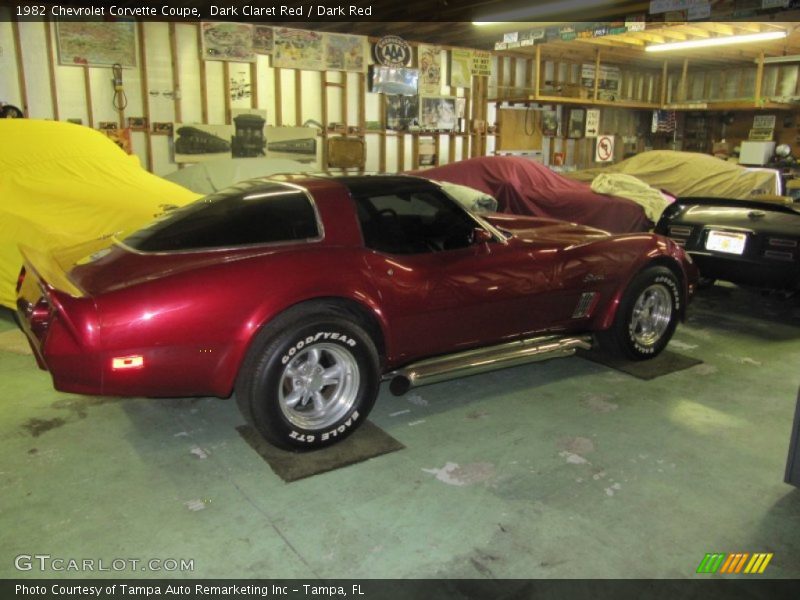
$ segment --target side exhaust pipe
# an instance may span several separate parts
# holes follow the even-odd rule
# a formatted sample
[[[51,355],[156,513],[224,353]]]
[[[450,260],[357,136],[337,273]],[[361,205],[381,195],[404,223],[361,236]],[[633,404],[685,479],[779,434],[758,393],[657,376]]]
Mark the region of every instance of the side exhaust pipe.
[[[403,395],[411,388],[528,363],[573,355],[577,349],[591,350],[591,336],[582,336],[568,337],[552,335],[526,339],[423,360],[394,371],[387,376],[390,380],[390,391],[395,395]]]

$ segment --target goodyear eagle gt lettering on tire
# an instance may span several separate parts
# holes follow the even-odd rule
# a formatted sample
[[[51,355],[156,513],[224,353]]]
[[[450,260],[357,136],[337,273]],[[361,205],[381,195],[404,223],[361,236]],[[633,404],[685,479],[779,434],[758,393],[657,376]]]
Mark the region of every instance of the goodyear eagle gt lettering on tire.
[[[268,326],[260,333],[250,350],[237,383],[236,396],[241,410],[250,423],[270,442],[280,447],[298,450],[321,447],[345,438],[361,425],[371,409],[378,393],[379,375],[377,352],[373,341],[360,325],[338,314],[318,314],[307,317],[303,316],[277,331],[275,326]]]

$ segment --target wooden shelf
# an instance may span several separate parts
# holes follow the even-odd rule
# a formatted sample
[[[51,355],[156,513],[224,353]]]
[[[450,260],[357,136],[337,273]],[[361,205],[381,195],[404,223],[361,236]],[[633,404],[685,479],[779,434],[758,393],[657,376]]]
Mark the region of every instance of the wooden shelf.
[[[768,110],[800,110],[800,104],[783,103],[768,101],[762,101],[757,105],[754,100],[739,100],[735,101],[713,101],[692,103],[690,102],[666,104],[664,109],[680,111],[745,111]]]
[[[634,109],[653,110],[662,109],[680,111],[717,111],[726,110],[730,111],[783,110],[800,110],[800,104],[796,104],[764,101],[756,105],[754,100],[692,102],[670,103],[662,105],[657,103],[626,100],[611,101],[557,96],[530,95],[525,97],[503,98],[494,98],[487,101],[494,103],[508,102],[512,104],[531,103],[589,106],[599,106]]]
[[[661,108],[661,106],[655,103],[626,100],[611,101],[603,100],[596,100],[587,98],[564,97],[560,96],[530,95],[525,97],[507,98],[499,98],[489,99],[489,102],[501,103],[502,102],[508,102],[513,104],[529,102],[547,104],[558,104],[588,106],[602,106],[623,108],[642,109],[652,110]]]

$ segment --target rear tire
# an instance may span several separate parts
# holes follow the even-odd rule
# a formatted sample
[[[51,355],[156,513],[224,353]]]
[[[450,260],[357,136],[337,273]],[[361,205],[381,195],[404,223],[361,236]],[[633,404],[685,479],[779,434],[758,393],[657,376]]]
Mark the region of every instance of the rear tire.
[[[599,333],[598,338],[601,348],[620,357],[636,360],[644,360],[654,358],[666,347],[676,328],[682,300],[679,281],[674,273],[668,267],[654,266],[645,269],[633,279],[622,297],[615,319],[609,330]]]
[[[377,397],[380,381],[377,351],[371,338],[359,324],[334,312],[319,313],[318,309],[313,315],[301,309],[287,325],[280,319],[264,328],[255,339],[241,368],[235,391],[238,406],[245,417],[267,441],[278,447],[294,450],[308,450],[329,445],[345,438],[354,432],[367,417]]]

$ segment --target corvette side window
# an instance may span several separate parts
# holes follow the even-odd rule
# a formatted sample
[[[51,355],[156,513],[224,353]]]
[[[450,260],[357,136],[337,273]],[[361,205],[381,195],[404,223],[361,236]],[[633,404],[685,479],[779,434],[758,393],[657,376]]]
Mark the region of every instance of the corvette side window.
[[[451,200],[436,190],[402,190],[387,194],[363,196],[355,198],[364,241],[367,247],[387,254],[417,254],[465,248],[471,244],[471,236],[476,224],[464,211]]]

